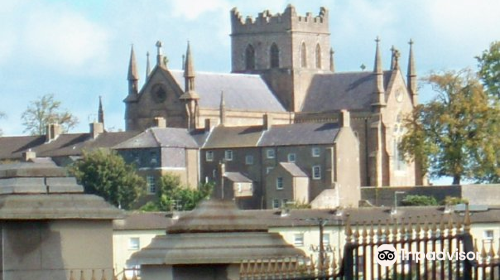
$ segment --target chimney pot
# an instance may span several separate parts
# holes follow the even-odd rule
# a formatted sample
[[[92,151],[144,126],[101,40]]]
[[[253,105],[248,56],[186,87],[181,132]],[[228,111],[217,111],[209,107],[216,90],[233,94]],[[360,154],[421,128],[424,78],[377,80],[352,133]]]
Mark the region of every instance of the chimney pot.
[[[349,111],[344,109],[345,110],[341,110],[339,120],[341,126],[344,127],[350,127],[350,113]]]

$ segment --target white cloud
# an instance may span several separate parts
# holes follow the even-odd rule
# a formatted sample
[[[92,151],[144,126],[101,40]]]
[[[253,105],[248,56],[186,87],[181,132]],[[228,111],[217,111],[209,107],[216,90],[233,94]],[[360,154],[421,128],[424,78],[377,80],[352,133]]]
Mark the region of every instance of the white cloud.
[[[27,15],[23,37],[23,49],[35,59],[52,66],[63,67],[81,67],[91,62],[98,63],[107,54],[108,36],[107,32],[100,26],[88,20],[81,15],[63,7],[40,8],[32,11]]]
[[[222,0],[183,0],[179,1],[172,1],[173,13],[174,16],[184,18],[188,20],[194,20],[203,14],[209,12],[217,11],[218,10],[223,11],[227,11],[230,6],[229,2]]]

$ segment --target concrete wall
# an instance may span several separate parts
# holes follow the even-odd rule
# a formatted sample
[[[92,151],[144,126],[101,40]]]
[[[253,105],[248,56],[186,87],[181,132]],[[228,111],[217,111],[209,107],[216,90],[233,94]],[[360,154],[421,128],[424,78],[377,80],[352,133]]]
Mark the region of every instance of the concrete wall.
[[[68,279],[70,270],[84,270],[86,277],[90,276],[92,269],[105,270],[108,280],[112,277],[113,260],[112,221],[58,220],[56,221],[31,221],[15,222],[1,221],[2,247],[2,270],[3,280],[26,280],[39,279],[43,280]]]
[[[407,195],[424,195],[431,196],[435,197],[438,203],[444,200],[446,196],[457,197],[461,197],[461,186],[426,186],[422,187],[384,187],[380,188],[374,187],[365,187],[361,188],[361,200],[365,200],[372,204],[376,206],[394,206],[394,195],[395,191],[399,191],[406,192],[403,194],[398,194],[398,205],[400,205],[401,200]]]

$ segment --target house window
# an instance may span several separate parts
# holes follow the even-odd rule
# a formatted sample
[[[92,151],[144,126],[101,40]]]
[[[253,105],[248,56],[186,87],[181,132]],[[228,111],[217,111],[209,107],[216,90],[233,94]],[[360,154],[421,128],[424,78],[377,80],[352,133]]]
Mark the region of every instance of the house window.
[[[296,154],[294,153],[289,153],[288,156],[288,162],[292,162],[292,163],[296,161]]]
[[[156,192],[156,181],[154,176],[147,176],[146,178],[148,190],[149,194],[155,194]]]
[[[151,153],[150,151],[150,155],[151,161],[150,159],[151,166],[157,166],[158,164],[158,154],[156,152],[152,151]]]
[[[312,156],[315,157],[320,157],[320,148],[318,147],[313,147],[312,150]]]
[[[231,150],[226,150],[225,153],[225,160],[228,161],[232,161],[233,159],[233,151]]]
[[[206,151],[205,155],[207,163],[208,162],[212,162],[214,157],[214,152],[212,151]]]
[[[245,157],[245,161],[246,165],[253,165],[254,161],[253,155],[248,155]]]
[[[304,246],[304,237],[303,233],[297,233],[299,234],[294,234],[294,245],[298,247],[303,246]]]
[[[279,50],[276,44],[274,43],[273,43],[270,50],[270,64],[271,68],[279,68]]]
[[[273,149],[267,149],[266,152],[266,157],[269,159],[274,159],[275,157],[275,150]]]
[[[330,244],[330,234],[328,233],[324,233],[323,236],[323,245],[326,246]]]
[[[282,190],[283,188],[283,179],[282,177],[278,177],[277,179],[276,177],[276,189],[278,190]]]
[[[213,169],[212,173],[212,177],[215,179],[217,176],[217,170],[215,169]]]
[[[273,209],[279,209],[280,205],[280,203],[279,199],[273,199],[272,205]]]
[[[255,68],[255,51],[252,45],[248,45],[245,52],[245,62],[246,70],[254,70]]]
[[[240,193],[242,192],[242,188],[241,183],[236,183],[237,192]]]
[[[130,250],[139,250],[140,248],[140,239],[137,237],[131,237],[130,239],[129,237],[128,248]]]
[[[266,170],[266,174],[268,174],[275,168],[273,167],[267,167]]]
[[[318,180],[321,179],[321,166],[317,165],[318,166],[313,166],[312,169],[312,176],[314,180]]]
[[[483,238],[484,242],[491,243],[493,241],[494,235],[494,231],[492,230],[485,230],[483,233]]]

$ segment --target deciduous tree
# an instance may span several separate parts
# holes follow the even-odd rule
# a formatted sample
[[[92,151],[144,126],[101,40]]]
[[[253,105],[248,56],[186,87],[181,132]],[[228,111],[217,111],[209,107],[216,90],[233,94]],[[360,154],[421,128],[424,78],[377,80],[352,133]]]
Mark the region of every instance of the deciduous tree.
[[[478,60],[479,71],[478,72],[487,92],[492,96],[500,98],[500,40],[495,42],[491,43],[489,49],[486,50],[479,56],[475,58]]]
[[[61,102],[54,99],[54,94],[47,94],[40,97],[36,100],[31,102],[23,113],[22,118],[23,124],[25,128],[23,132],[28,132],[32,135],[41,135],[45,133],[46,126],[49,124],[60,124],[65,132],[74,127],[78,123],[78,119],[68,111],[61,108]]]
[[[498,153],[500,129],[500,110],[497,102],[491,102],[484,90],[476,74],[468,70],[457,71],[450,71],[432,74],[425,79],[437,93],[437,97],[428,103],[417,106],[412,115],[406,119],[405,127],[407,131],[401,142],[400,147],[409,158],[421,163],[423,168],[434,178],[448,176],[453,177],[453,184],[460,184],[462,179],[485,181],[490,175],[498,173],[497,163],[499,157]]]
[[[136,174],[134,166],[125,163],[122,157],[111,151],[101,149],[91,152],[84,152],[83,157],[72,165],[69,169],[70,173],[74,175],[79,183],[83,185],[86,193],[99,195],[112,204],[123,209],[131,209],[135,201],[144,194],[146,183],[144,179]]]

